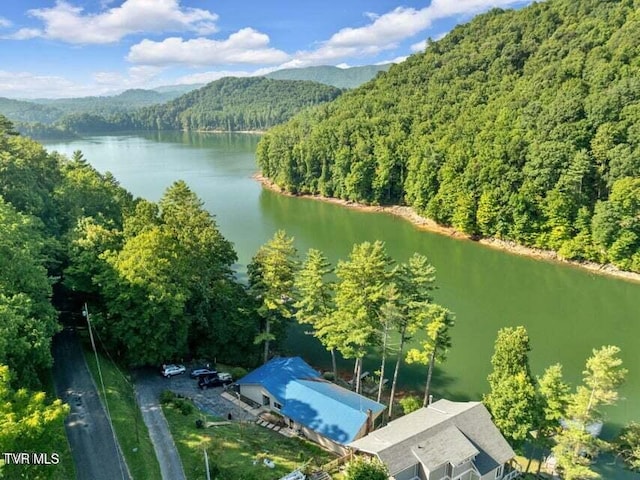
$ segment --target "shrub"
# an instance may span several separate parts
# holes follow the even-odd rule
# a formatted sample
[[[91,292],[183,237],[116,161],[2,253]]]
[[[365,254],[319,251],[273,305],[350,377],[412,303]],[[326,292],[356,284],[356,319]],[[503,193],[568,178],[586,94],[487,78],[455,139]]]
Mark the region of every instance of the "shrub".
[[[165,390],[161,393],[160,398],[160,403],[164,405],[172,403],[175,400],[176,396],[174,392],[167,390]]]
[[[241,367],[233,367],[230,371],[230,372],[234,380],[237,380],[247,375],[247,370]]]
[[[369,459],[358,457],[346,465],[345,476],[346,480],[387,480],[389,476],[388,467],[377,459]]]
[[[335,380],[333,372],[327,371],[323,373],[322,377],[326,380],[330,381],[334,381]]]
[[[184,399],[178,399],[174,401],[174,405],[182,414],[186,416],[190,415],[194,411],[194,407],[192,403],[188,400]]]
[[[421,408],[422,404],[421,400],[415,396],[408,396],[398,401],[402,407],[404,414],[408,414]]]

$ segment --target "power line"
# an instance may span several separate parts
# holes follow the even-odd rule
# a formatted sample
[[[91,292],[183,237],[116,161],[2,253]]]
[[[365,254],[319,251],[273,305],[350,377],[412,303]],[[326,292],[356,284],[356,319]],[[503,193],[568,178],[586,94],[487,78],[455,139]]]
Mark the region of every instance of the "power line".
[[[94,340],[90,319],[87,303],[85,301],[83,313],[86,316],[91,343],[94,353],[97,367],[100,381],[102,387],[107,417],[109,422],[109,426],[112,434],[122,478],[124,480],[128,478],[124,472],[120,451],[113,425],[107,398],[106,388],[104,382],[101,368]]]

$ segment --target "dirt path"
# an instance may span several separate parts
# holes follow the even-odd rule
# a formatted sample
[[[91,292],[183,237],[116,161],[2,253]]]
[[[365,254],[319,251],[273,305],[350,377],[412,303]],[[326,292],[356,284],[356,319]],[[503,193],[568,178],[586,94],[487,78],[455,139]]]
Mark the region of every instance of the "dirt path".
[[[142,413],[143,419],[148,429],[160,467],[163,480],[185,480],[185,475],[181,461],[166,420],[159,402],[159,397],[160,391],[155,380],[148,375],[136,375],[136,383],[135,387],[138,405],[139,405]]]
[[[71,411],[65,423],[66,430],[76,468],[76,479],[81,480],[109,480],[130,479],[129,474],[118,444],[114,436],[98,393],[84,358],[81,345],[74,331],[68,328],[54,337],[53,348],[54,364],[53,373],[57,396],[70,405]]]

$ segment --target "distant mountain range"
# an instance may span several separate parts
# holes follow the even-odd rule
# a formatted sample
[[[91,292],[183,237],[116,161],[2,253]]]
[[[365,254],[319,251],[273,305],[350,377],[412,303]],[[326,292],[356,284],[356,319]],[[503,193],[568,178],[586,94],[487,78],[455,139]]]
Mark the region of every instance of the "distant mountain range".
[[[392,64],[362,66],[347,68],[341,68],[333,66],[317,66],[302,68],[280,70],[264,75],[268,78],[280,80],[307,80],[334,86],[338,88],[348,89],[355,88],[367,82],[372,79],[381,71],[387,71]]]
[[[224,78],[207,84],[170,85],[149,89],[130,89],[116,95],[83,97],[78,98],[18,100],[0,97],[0,114],[9,118],[21,133],[35,137],[67,136],[72,134],[127,129],[154,129],[158,128],[218,130],[262,130],[284,121],[303,107],[335,99],[340,93],[340,89],[354,88],[376,77],[379,72],[388,70],[391,64],[345,68],[322,66],[280,70],[261,77]],[[298,83],[279,84],[279,80]]]

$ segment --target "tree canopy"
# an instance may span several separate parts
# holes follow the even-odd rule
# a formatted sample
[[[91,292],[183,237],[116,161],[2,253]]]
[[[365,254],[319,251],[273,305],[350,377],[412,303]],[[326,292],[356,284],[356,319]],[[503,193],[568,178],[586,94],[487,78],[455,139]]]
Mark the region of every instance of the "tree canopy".
[[[640,271],[640,225],[638,218],[640,138],[637,125],[640,120],[640,99],[637,40],[640,36],[638,1],[552,0],[536,3],[519,10],[493,10],[453,30],[440,41],[429,41],[424,52],[413,55],[367,84],[344,94],[335,101],[301,113],[285,124],[271,129],[259,142],[257,156],[262,173],[288,192],[318,194],[372,204],[406,204],[436,221],[472,235],[501,238],[536,247],[555,250],[564,258],[613,263],[621,268]]]

